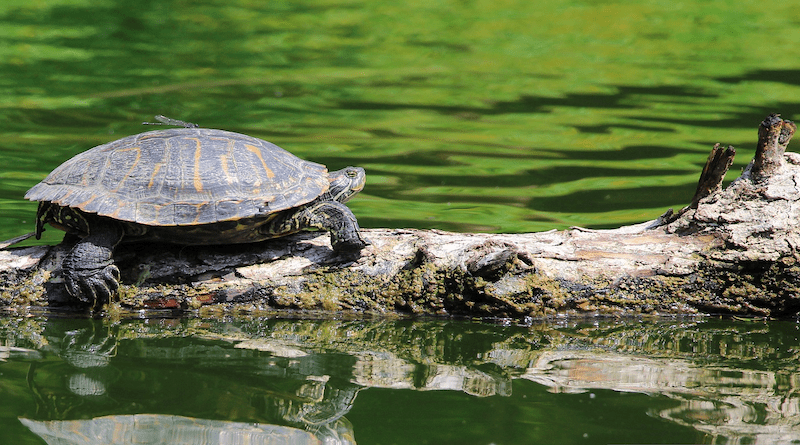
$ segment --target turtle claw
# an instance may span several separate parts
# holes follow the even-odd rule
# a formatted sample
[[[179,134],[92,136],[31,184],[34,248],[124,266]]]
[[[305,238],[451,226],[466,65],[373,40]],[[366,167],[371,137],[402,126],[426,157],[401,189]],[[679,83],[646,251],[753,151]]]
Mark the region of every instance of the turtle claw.
[[[371,243],[369,243],[363,240],[359,239],[353,239],[355,240],[342,241],[338,243],[333,246],[334,251],[338,253],[355,253],[359,252]]]
[[[110,301],[111,296],[119,289],[120,272],[116,266],[112,264],[101,269],[65,270],[65,282],[67,290],[70,295],[84,303],[94,306],[100,304]]]
[[[331,241],[333,250],[337,253],[350,255],[357,254],[367,246],[372,245],[369,241],[364,239],[357,230],[353,230],[345,237],[337,237],[335,233],[331,233]]]
[[[120,272],[116,265],[114,265],[112,255],[114,247],[121,240],[123,233],[120,227],[114,224],[105,224],[97,222],[93,233],[79,241],[66,256],[62,262],[62,271],[68,293],[74,298],[85,304],[90,304],[94,309],[111,300],[112,295],[119,289]]]

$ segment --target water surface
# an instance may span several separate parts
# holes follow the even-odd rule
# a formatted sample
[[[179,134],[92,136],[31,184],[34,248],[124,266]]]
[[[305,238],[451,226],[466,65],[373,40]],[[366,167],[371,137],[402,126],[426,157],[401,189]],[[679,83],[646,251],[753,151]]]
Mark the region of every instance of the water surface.
[[[789,443],[800,441],[798,324],[789,322],[738,322],[715,320],[650,320],[569,322],[516,326],[457,321],[411,321],[142,319],[117,322],[34,317],[0,319],[0,426],[5,444],[85,444],[137,439],[199,444],[221,443],[223,437],[249,438],[256,443],[316,443],[317,438],[331,444],[430,444]]]
[[[270,2],[248,1],[12,0],[0,5],[0,110],[0,240],[29,231],[36,205],[22,200],[23,193],[64,160],[93,146],[145,130],[139,123],[160,114],[261,137],[333,169],[359,164],[368,170],[368,187],[351,205],[362,226],[435,228],[464,231],[527,232],[570,226],[609,227],[651,219],[690,200],[701,167],[714,142],[729,143],[741,148],[731,179],[752,155],[758,123],[771,111],[796,119],[800,103],[800,23],[794,2],[716,1],[454,1],[368,2],[363,0]]]

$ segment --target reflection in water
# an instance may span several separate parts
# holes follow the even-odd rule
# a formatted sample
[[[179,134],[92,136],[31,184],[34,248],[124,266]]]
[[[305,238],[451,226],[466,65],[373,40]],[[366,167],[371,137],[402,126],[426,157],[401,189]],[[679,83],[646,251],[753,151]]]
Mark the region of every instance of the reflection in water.
[[[355,443],[356,433],[345,415],[356,405],[358,393],[367,388],[426,391],[456,391],[478,397],[502,396],[512,404],[512,381],[521,379],[546,386],[552,393],[573,393],[602,390],[660,395],[673,403],[650,406],[648,415],[697,431],[713,443],[776,443],[800,439],[800,376],[796,346],[797,326],[789,323],[765,325],[688,321],[640,323],[607,322],[587,325],[511,327],[462,322],[428,321],[353,321],[255,320],[226,323],[199,319],[130,321],[116,324],[90,320],[0,319],[0,372],[16,363],[28,363],[24,385],[8,393],[32,393],[37,409],[22,416],[22,423],[49,443],[103,443],[120,434],[149,437],[170,433],[174,443],[222,443],[222,436],[246,438],[252,443]]]
[[[728,443],[753,443],[774,444],[800,440],[800,395],[796,394],[800,381],[800,374],[782,375],[776,372],[703,365],[696,362],[672,358],[656,359],[604,351],[565,351],[545,351],[521,377],[548,386],[553,392],[580,392],[602,389],[626,392],[659,393],[680,401],[680,406],[651,413],[682,425],[690,426],[713,437],[724,437],[729,439]],[[778,381],[781,377],[790,379],[788,388],[780,388]]]
[[[35,421],[27,419],[19,419],[23,424],[46,441],[50,445],[104,445],[122,443],[128,444],[157,445],[167,444],[176,445],[206,445],[239,444],[287,445],[323,444],[320,440],[310,433],[295,428],[267,425],[197,419],[177,416],[141,414],[137,415],[109,416],[87,420],[65,421]]]
[[[501,375],[494,375],[466,366],[457,366],[446,364],[429,363],[421,364],[412,362],[388,352],[365,351],[359,354],[353,370],[353,382],[364,387],[377,387],[382,388],[426,390],[449,390],[462,391],[471,395],[483,397],[498,395],[508,396],[511,392],[511,382],[509,377]]]
[[[800,441],[800,372],[798,368],[797,325],[786,323],[789,329],[785,336],[765,325],[755,326],[739,323],[722,329],[712,326],[674,325],[675,330],[656,325],[634,329],[604,330],[588,333],[595,348],[582,350],[560,349],[543,351],[521,377],[545,385],[555,392],[579,392],[602,389],[624,392],[661,394],[681,402],[677,407],[653,410],[650,414],[693,428],[725,443],[743,443],[770,444]]]
[[[43,421],[20,418],[22,423],[51,444],[161,443],[212,444],[218,443],[291,444],[319,443],[338,444],[354,444],[352,426],[343,416],[350,408],[360,387],[338,379],[332,380],[326,370],[325,357],[306,353],[279,340],[271,344],[256,342],[260,347],[251,349],[256,340],[245,340],[239,332],[229,336],[203,330],[199,336],[214,337],[199,342],[180,338],[181,333],[146,329],[147,325],[104,326],[102,322],[91,320],[52,320],[44,324],[39,349],[53,356],[31,363],[26,382],[37,403],[36,416],[54,420]],[[175,402],[181,399],[188,401],[198,413],[213,411],[226,405],[243,406],[254,405],[249,416],[260,421],[246,423],[150,413],[164,410],[163,402],[186,409],[185,404]],[[132,410],[147,414],[98,416],[94,414]],[[226,383],[226,391],[215,391],[211,383],[218,379]],[[20,348],[6,347],[9,359],[20,355]],[[267,385],[257,381],[240,382],[251,377],[266,379]],[[88,416],[95,417],[89,420],[60,420]],[[201,387],[185,387],[192,381]],[[272,352],[264,357],[259,350]],[[171,367],[182,368],[177,373]]]

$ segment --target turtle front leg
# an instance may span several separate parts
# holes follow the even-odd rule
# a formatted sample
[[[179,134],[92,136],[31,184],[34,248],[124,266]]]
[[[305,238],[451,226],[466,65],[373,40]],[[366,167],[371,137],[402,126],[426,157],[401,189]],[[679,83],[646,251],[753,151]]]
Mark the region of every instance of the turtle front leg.
[[[331,236],[331,243],[334,250],[338,252],[358,252],[369,244],[362,236],[355,216],[347,206],[335,201],[322,201],[300,207],[296,211],[274,221],[268,230],[273,234],[285,234],[307,229],[319,229],[329,231]]]
[[[108,222],[92,225],[90,234],[78,242],[66,256],[62,264],[62,269],[67,291],[70,295],[84,303],[90,304],[94,307],[110,300],[110,298],[119,287],[120,274],[118,268],[114,265],[112,257],[114,249],[123,237],[123,229],[116,224]]]

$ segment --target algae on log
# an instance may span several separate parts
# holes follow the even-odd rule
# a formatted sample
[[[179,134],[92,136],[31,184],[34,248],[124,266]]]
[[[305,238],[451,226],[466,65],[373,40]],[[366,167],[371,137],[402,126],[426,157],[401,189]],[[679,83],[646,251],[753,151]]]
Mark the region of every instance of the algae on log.
[[[720,185],[736,151],[715,146],[702,173],[693,202],[675,214],[670,210],[656,220],[612,230],[572,229],[524,234],[484,234],[402,229],[364,229],[364,235],[372,243],[355,259],[344,259],[331,251],[327,233],[305,233],[257,244],[213,247],[134,244],[120,246],[115,255],[124,282],[118,300],[109,307],[113,311],[160,309],[258,313],[284,309],[332,313],[409,314],[523,318],[567,314],[667,314],[724,313],[751,316],[790,317],[800,312],[800,267],[797,262],[800,237],[800,155],[784,152],[796,126],[772,114],[760,126],[756,156],[740,177],[723,190]],[[21,310],[32,307],[70,306],[60,278],[60,263],[70,246],[50,247],[29,247],[0,251],[0,309]]]

